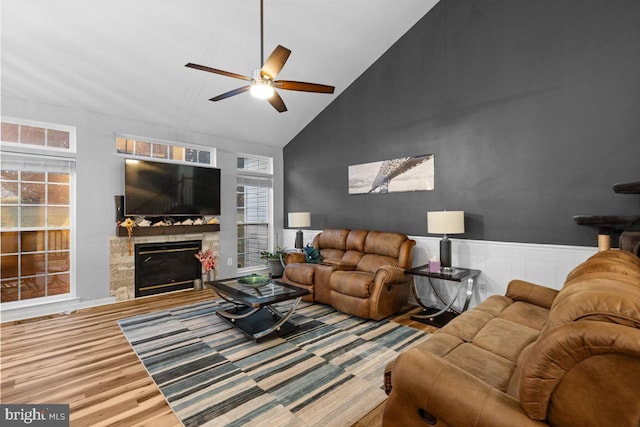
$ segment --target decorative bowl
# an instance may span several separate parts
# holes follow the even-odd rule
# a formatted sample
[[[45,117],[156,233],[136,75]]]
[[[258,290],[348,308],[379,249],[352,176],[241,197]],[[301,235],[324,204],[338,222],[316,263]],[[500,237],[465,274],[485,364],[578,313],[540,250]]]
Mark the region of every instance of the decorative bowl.
[[[238,279],[238,282],[242,284],[255,285],[257,286],[266,284],[270,280],[270,276],[256,275],[253,275],[244,277]]]

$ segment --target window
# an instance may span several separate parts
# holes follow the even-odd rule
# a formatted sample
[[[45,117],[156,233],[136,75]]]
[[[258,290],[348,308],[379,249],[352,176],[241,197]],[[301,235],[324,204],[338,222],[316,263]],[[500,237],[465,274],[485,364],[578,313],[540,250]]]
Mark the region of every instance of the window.
[[[251,156],[240,156],[238,160],[237,191],[237,218],[238,236],[237,247],[238,269],[246,270],[264,267],[264,263],[260,259],[260,252],[270,250],[273,232],[272,225],[273,208],[272,203],[272,160],[268,158],[263,158]]]
[[[1,126],[2,143],[4,147],[13,145],[22,149],[41,148],[48,151],[75,152],[75,131],[66,127],[53,125],[43,125],[38,123],[8,119],[3,119]]]
[[[116,152],[127,157],[140,158],[151,160],[165,160],[182,163],[194,163],[204,165],[211,165],[215,166],[215,148],[191,147],[181,144],[164,141],[147,139],[143,140],[131,137],[121,136],[116,136]]]
[[[45,125],[36,127],[2,122],[2,153],[0,175],[0,303],[30,300],[73,293],[73,246],[72,230],[74,210],[75,159],[4,150],[4,139],[8,138],[10,143],[25,143],[24,132],[31,132],[30,141],[45,141],[39,145],[45,149],[52,144],[59,150],[63,146],[71,148],[70,141],[75,141],[75,129],[62,130],[54,129],[55,133]],[[12,130],[8,135],[4,134],[5,129]],[[63,142],[52,143],[53,138]]]

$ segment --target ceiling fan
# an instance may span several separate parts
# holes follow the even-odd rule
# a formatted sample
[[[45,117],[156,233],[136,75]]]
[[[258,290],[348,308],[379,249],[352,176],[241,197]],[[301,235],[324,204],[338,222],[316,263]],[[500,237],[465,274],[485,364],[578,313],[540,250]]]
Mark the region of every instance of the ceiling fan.
[[[261,68],[254,70],[253,77],[250,77],[197,64],[191,63],[184,65],[187,67],[243,80],[251,82],[247,85],[211,98],[210,101],[218,101],[249,91],[255,98],[266,99],[280,113],[287,111],[285,103],[275,89],[320,93],[333,93],[335,88],[332,86],[305,82],[275,79],[284,66],[292,51],[279,44],[264,62],[263,12],[263,0],[260,0],[260,40],[261,44],[260,57]]]

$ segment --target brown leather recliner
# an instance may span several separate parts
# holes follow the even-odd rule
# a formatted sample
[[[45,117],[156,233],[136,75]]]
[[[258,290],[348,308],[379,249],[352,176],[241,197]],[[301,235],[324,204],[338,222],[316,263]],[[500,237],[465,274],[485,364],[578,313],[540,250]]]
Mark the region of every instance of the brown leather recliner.
[[[570,273],[561,291],[517,280],[510,282],[505,296],[492,296],[473,309],[459,316],[424,342],[402,354],[386,368],[385,381],[389,397],[385,407],[383,426],[415,426],[546,426],[577,427],[592,426],[639,427],[640,420],[640,259],[625,251],[607,251],[598,253]]]
[[[322,264],[315,264],[296,262],[286,266],[282,280],[287,283],[303,287],[311,291],[306,300],[330,305],[340,311],[366,319],[379,320],[396,312],[406,304],[410,290],[410,277],[404,273],[405,269],[410,268],[413,261],[413,248],[416,242],[403,234],[389,232],[341,229],[326,229],[314,237],[313,245],[322,255]]]

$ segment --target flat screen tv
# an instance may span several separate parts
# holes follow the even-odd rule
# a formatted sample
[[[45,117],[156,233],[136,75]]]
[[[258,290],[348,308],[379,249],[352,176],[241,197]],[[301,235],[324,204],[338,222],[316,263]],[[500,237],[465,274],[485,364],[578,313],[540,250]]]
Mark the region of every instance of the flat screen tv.
[[[126,159],[125,164],[125,214],[129,216],[187,216],[220,215],[220,169],[190,165]]]

